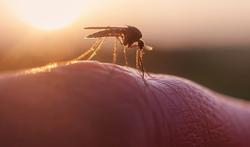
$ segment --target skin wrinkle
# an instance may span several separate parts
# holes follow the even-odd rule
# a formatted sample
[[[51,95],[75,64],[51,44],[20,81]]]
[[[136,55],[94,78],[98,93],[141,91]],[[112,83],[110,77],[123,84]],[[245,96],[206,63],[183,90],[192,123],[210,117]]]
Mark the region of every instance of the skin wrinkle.
[[[169,107],[165,107],[165,111],[169,113],[169,114],[165,117],[169,119],[166,120],[170,120],[171,118],[171,114],[173,114],[173,112],[178,115],[178,113],[176,111],[177,106],[178,106],[176,102],[176,99],[173,99],[171,95],[173,94],[171,93],[170,95],[170,89],[169,91],[167,90],[164,91],[163,88],[159,88],[164,86],[159,86],[159,84],[161,84],[163,83],[155,82],[156,85],[158,85],[158,86],[155,86],[155,89],[159,91],[161,91],[161,92],[163,95],[164,96],[162,100],[166,101],[167,103],[166,105]],[[179,110],[177,110],[181,113],[183,113],[183,110],[182,112]],[[165,86],[164,88],[170,88],[166,86]],[[172,131],[170,131],[170,133],[173,132],[173,128],[172,130],[171,128]],[[170,124],[168,125],[172,125],[174,124]],[[171,139],[171,135],[169,135],[170,137]],[[163,104],[162,106],[164,106]],[[169,121],[168,123],[170,123]],[[168,127],[170,128],[172,127]]]
[[[145,97],[146,98],[148,99],[148,102],[150,105],[150,99],[154,98],[154,101],[151,102],[153,105],[153,102],[156,101],[156,105],[155,106],[159,105],[158,106],[160,107],[158,107],[160,111],[160,115],[156,115],[158,114],[156,110],[155,112],[154,109],[151,105],[152,112],[152,116],[154,121],[154,128],[155,128],[153,132],[154,132],[155,140],[154,138],[154,143],[155,145],[160,147],[163,143],[163,139],[162,141],[163,135],[163,131],[165,130],[161,131],[162,128],[164,128],[162,124],[161,126],[160,123],[163,119],[164,120],[163,118],[161,106],[159,104],[159,102],[158,102],[156,94],[153,92],[152,92],[150,88],[146,86],[144,90],[144,91],[146,94],[148,90],[151,93]],[[150,98],[147,98],[148,97]]]
[[[154,86],[154,83],[150,81],[151,82],[149,90],[154,96],[156,98],[157,103],[158,107],[159,106],[161,117],[162,119],[161,120],[163,124],[162,125],[162,129],[160,129],[161,133],[162,134],[161,137],[166,139],[161,140],[161,141],[164,146],[165,143],[163,142],[167,142],[171,143],[171,135],[170,135],[172,130],[169,128],[171,128],[166,121],[167,120],[167,116],[164,110],[164,106],[162,106],[159,100],[157,100],[159,98],[160,98],[159,94],[163,94],[164,98],[165,96],[167,97],[161,90],[160,88],[157,88],[157,86]],[[158,97],[157,96],[156,92],[153,91],[152,89],[153,89],[159,92]],[[166,133],[167,131],[168,133],[168,134]],[[160,128],[160,126],[158,127]]]
[[[172,76],[154,75],[146,78],[147,86],[135,70],[109,64],[103,64],[96,62],[79,62],[68,66],[61,65],[47,71],[31,74],[8,75],[8,78],[0,78],[0,113],[1,119],[0,126],[1,130],[0,135],[1,138],[13,138],[4,142],[15,147],[14,143],[19,142],[25,146],[38,146],[37,141],[41,142],[40,146],[48,146],[48,144],[55,146],[88,146],[95,147],[100,146],[104,147],[113,146],[125,147],[177,146],[203,146],[242,147],[249,146],[249,105],[242,107],[238,104],[228,102],[228,99],[223,99],[217,94],[190,81]],[[22,121],[17,121],[17,117],[22,118]],[[17,128],[20,134],[15,134]]]
[[[146,94],[149,89],[148,85],[144,85],[147,84],[143,79],[141,79],[140,73],[132,71],[133,74],[131,75],[131,72],[126,71],[130,74],[129,75],[130,75],[134,77],[133,79],[134,83],[135,86],[136,84],[137,93],[139,93],[140,97],[137,99],[142,100],[143,100],[143,103],[138,103],[139,107],[141,104],[145,104],[144,108],[145,107],[151,113],[148,113],[152,115],[148,116],[148,119],[143,119],[144,126],[149,126],[144,128],[147,130],[148,130],[146,134],[147,134],[147,138],[146,140],[148,141],[147,145],[150,146],[157,146],[155,145],[161,143],[157,141],[159,137],[158,138],[159,130],[158,132],[154,131],[156,129],[154,129],[157,125],[158,123],[157,114],[154,110],[153,108],[152,101],[150,101],[152,98]],[[154,121],[154,123],[150,123],[149,119],[150,121],[152,117],[152,121]],[[135,73],[139,74],[137,75],[135,75]],[[127,75],[125,75],[126,79],[128,77],[126,77]],[[132,69],[126,68],[130,70]],[[151,139],[154,138],[156,139]],[[142,111],[143,113],[143,110]],[[152,126],[153,125],[155,126]],[[154,136],[156,137],[153,137]],[[158,146],[160,145],[157,145]]]
[[[177,89],[175,92],[176,93],[178,93]],[[167,86],[169,86],[168,84]],[[159,87],[158,89],[160,89]],[[161,82],[161,84],[162,84],[162,83]],[[173,88],[173,87],[172,86],[172,88]],[[181,96],[180,95],[180,97],[181,97]],[[171,99],[171,98],[170,97],[170,99]]]
[[[153,78],[150,75],[148,79],[146,79],[147,85],[145,88],[145,93],[150,93],[146,96],[150,98],[147,99],[151,99],[155,101],[155,102],[152,101],[151,103],[156,103],[153,105],[157,106],[158,110],[157,108],[158,111],[153,111],[153,115],[157,116],[155,118],[154,116],[155,123],[155,127],[158,128],[154,131],[156,135],[156,139],[154,144],[160,147],[161,146],[165,146],[163,145],[167,142],[171,142],[171,138],[169,134],[170,134],[170,127],[166,127],[164,126],[168,126],[165,119],[167,115],[164,113],[164,109],[162,105],[161,107],[161,103],[159,99],[162,97],[158,95],[161,93],[162,93],[159,87],[158,89],[156,85],[155,87],[153,81],[151,81],[149,80]],[[155,84],[157,84],[156,82]],[[157,113],[158,112],[160,113]],[[167,132],[169,133],[166,133]],[[163,138],[165,139],[162,139]],[[169,141],[166,141],[167,140]]]
[[[141,110],[142,114],[142,116],[146,116],[144,117],[143,118],[143,126],[146,126],[145,129],[147,133],[146,132],[147,137],[146,135],[147,146],[153,146],[155,145],[154,143],[156,142],[152,141],[152,133],[153,135],[152,127],[153,129],[152,124],[149,120],[150,120],[147,114],[149,114],[154,117],[155,116],[150,114],[154,114],[153,110],[151,110],[151,104],[148,100],[147,95],[145,93],[145,89],[147,89],[147,85],[146,88],[143,88],[145,83],[144,82],[141,78],[140,76],[136,75],[132,75],[133,77],[135,76],[136,78],[132,78],[133,82],[136,87],[137,94],[139,94],[139,98],[136,99],[138,100],[142,100],[141,103],[138,103],[139,108],[143,103],[144,105],[144,111],[143,109]],[[149,113],[145,113],[145,108],[146,108]],[[128,68],[126,67],[126,69],[130,69]],[[127,76],[126,74],[125,77]],[[135,73],[134,71],[133,73]],[[153,120],[155,120],[154,118]],[[145,114],[147,115],[144,115]]]
[[[147,119],[147,113],[146,115],[142,105],[144,105],[144,107],[148,107],[148,103],[147,102],[143,97],[145,97],[144,93],[143,93],[139,84],[138,79],[134,78],[133,80],[137,90],[138,91],[137,94],[139,94],[140,98],[136,100],[138,101],[137,105],[138,103],[138,107],[140,107],[140,111],[142,115],[143,125],[143,126],[145,129],[146,134],[145,132],[146,137],[145,139],[147,143],[145,143],[149,146],[151,146],[151,142],[150,129],[148,126],[151,126],[146,122],[148,122]]]
[[[177,89],[175,93],[178,93],[178,91]],[[176,89],[175,87],[174,89]],[[169,87],[169,84],[168,85]],[[181,96],[180,95],[180,97],[181,97]]]
[[[135,79],[135,85],[137,85],[137,88],[142,90],[137,91],[141,93],[142,93],[141,99],[144,99],[145,102],[143,103],[145,103],[150,107],[148,107],[151,111],[154,122],[154,128],[159,128],[155,130],[156,131],[152,131],[154,132],[155,140],[153,143],[152,140],[150,144],[153,144],[148,146],[161,146],[162,142],[162,141],[158,140],[164,136],[160,136],[156,134],[160,134],[164,131],[161,131],[160,127],[162,127],[156,124],[159,124],[159,120],[163,120],[164,119],[160,119],[157,117],[157,113],[154,110],[152,106],[152,104],[153,102],[148,101],[151,99],[152,99],[149,94],[147,97],[147,94],[145,96],[145,92],[146,94],[148,89],[149,90],[150,90],[148,86],[143,87],[145,86],[141,85],[144,84],[144,80],[142,84],[142,80],[140,77],[139,79]],[[156,99],[157,97],[154,95],[152,96]],[[153,138],[149,136],[148,136],[148,138]],[[144,120],[146,122],[147,122],[145,118]],[[153,132],[149,133],[147,134],[153,134],[151,133]],[[142,86],[139,86],[140,85]],[[147,98],[148,97],[150,98]]]
[[[148,145],[151,146],[161,146],[163,140],[159,140],[161,136],[162,138],[163,136],[161,135],[164,130],[162,132],[159,125],[156,124],[159,124],[159,119],[157,119],[157,113],[153,110],[152,106],[152,102],[150,102],[150,99],[153,99],[150,96],[150,95],[145,94],[146,92],[147,94],[149,90],[151,94],[156,100],[157,98],[157,96],[151,91],[150,86],[152,86],[147,84],[149,83],[145,83],[145,81],[141,79],[140,75],[138,78],[140,79],[135,79],[136,84],[138,88],[138,89],[142,89],[140,90],[141,92],[139,93],[144,93],[144,95],[144,99],[142,96],[142,100],[143,98],[145,104],[147,104],[147,107],[150,112],[152,115],[155,127],[150,128],[148,128],[152,130],[150,131],[155,133],[148,133],[148,136],[149,140],[153,140],[149,138],[152,138],[150,134],[155,134],[155,136],[154,141],[149,141],[152,142]],[[152,129],[154,128],[158,128],[154,131]],[[149,120],[145,120],[146,123]],[[140,84],[136,83],[139,82],[140,82]],[[141,74],[139,73],[138,73],[139,75]],[[146,76],[145,78],[147,78]],[[157,135],[158,133],[159,135]]]
[[[169,106],[170,106],[174,104],[175,108],[174,106],[173,109],[171,109],[176,111],[176,107],[177,108],[179,107],[177,105],[175,101],[174,103],[172,99],[170,95],[171,94],[165,93],[166,97],[165,98],[167,97],[168,99],[167,100],[172,102],[173,103],[166,105]],[[177,89],[179,88],[174,88],[173,85],[169,84],[166,84],[167,86],[168,87],[172,90],[176,91],[174,92],[176,96],[176,92],[178,96],[178,93],[180,93]],[[178,113],[174,112],[172,116],[176,116],[177,114],[177,116],[181,114],[181,113]],[[186,112],[184,113],[188,112],[186,110],[182,110],[182,113]],[[169,117],[170,116],[171,116],[171,111],[165,111],[169,113],[170,113]],[[162,87],[160,86],[157,87],[159,88],[155,87],[159,90],[162,89],[158,87]],[[171,128],[172,132],[176,132],[177,131],[173,131],[173,128],[172,130]],[[169,119],[173,119],[170,117],[169,118]],[[193,141],[190,142],[193,144]],[[168,108],[168,110],[172,110],[170,109]],[[186,137],[186,136],[182,134],[182,135]],[[172,125],[173,127],[173,124],[169,124]],[[172,133],[170,132],[169,132],[167,133]],[[178,111],[180,112],[179,109]],[[162,82],[161,84],[163,84]],[[182,97],[181,95],[180,97]]]

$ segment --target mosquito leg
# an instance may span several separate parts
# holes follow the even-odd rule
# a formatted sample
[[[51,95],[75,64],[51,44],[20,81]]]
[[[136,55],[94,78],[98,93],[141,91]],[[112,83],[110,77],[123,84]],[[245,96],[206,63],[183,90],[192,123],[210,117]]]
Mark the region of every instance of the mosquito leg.
[[[91,47],[91,48],[76,58],[72,60],[80,60],[87,56],[88,55],[92,52],[98,47],[101,42],[101,39],[100,38],[98,39],[97,40]]]
[[[113,64],[115,64],[117,60],[117,38],[115,38],[115,40],[113,50]]]
[[[143,79],[146,72],[147,76],[151,77],[151,76],[148,72],[147,73],[143,64],[143,57],[144,53],[143,50],[140,50],[140,59],[139,57],[140,63],[140,68],[142,72],[142,78],[143,76]]]
[[[125,45],[123,50],[124,56],[125,66],[128,66],[127,53],[127,47]]]
[[[121,37],[116,37],[118,41],[119,41],[121,45],[123,45],[123,41]]]
[[[140,68],[139,67],[139,49],[137,49],[136,52],[136,67],[139,71]]]
[[[139,53],[139,61],[140,69],[142,72],[142,76],[144,79],[144,74],[145,72],[143,62],[143,50],[140,50]]]
[[[91,60],[96,54],[98,50],[99,51],[102,45],[106,38],[101,38],[101,40],[97,47],[95,48],[93,52],[87,60]]]
[[[141,73],[142,71],[142,77],[144,80],[144,72],[145,74],[143,63],[143,59],[142,61],[143,55],[143,51],[139,49],[137,49],[136,54],[136,67]]]

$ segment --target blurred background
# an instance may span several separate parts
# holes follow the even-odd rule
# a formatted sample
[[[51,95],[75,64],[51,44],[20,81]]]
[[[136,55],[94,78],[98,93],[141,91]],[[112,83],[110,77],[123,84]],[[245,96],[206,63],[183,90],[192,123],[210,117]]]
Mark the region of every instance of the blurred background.
[[[95,40],[87,40],[83,37],[94,32],[82,29],[87,26],[105,26],[130,25],[138,27],[142,31],[144,41],[148,44],[154,47],[154,51],[146,52],[145,57],[145,66],[147,71],[155,73],[161,73],[175,75],[187,78],[218,92],[232,96],[250,100],[250,1],[240,0],[205,0],[201,1],[195,0],[127,0],[37,0],[0,0],[0,72],[5,73],[40,66],[59,61],[69,60],[78,56],[89,48]],[[103,48],[94,59],[104,62],[112,62],[112,49],[113,39],[108,39]],[[132,49],[128,52],[130,65],[134,67],[135,57],[134,58],[135,50]],[[124,64],[121,50],[120,49],[119,60],[119,64]]]

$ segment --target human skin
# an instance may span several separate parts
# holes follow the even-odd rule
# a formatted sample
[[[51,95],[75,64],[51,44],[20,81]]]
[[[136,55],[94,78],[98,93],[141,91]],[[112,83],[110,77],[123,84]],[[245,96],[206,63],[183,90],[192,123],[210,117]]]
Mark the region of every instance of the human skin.
[[[96,62],[77,62],[77,63],[66,65],[61,65],[6,74],[0,75],[0,146],[7,147],[168,147],[191,147],[195,146],[204,147],[246,147],[250,146],[250,103],[237,100],[218,94],[191,81],[173,76],[151,74],[143,80],[136,70],[130,68]]]

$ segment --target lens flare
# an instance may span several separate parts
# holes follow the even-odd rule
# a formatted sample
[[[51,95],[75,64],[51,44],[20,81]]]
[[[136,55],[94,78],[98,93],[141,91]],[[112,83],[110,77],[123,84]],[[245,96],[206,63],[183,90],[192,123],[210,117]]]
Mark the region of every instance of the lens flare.
[[[12,8],[16,11],[17,15],[20,16],[21,20],[35,27],[43,29],[56,29],[64,27],[71,24],[72,23],[77,20],[77,18],[82,14],[85,4],[86,6],[86,1],[82,0],[10,0],[10,4]]]

